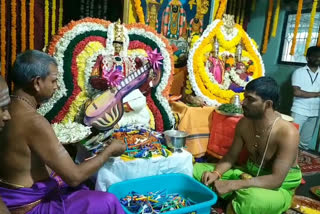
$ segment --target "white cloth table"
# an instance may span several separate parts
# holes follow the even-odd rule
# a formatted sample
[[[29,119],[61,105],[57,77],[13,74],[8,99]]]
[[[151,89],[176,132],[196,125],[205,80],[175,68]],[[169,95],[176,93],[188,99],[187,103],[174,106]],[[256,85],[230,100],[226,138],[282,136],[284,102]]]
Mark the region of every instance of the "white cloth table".
[[[149,176],[164,174],[173,173],[182,173],[187,175],[192,176],[193,172],[193,168],[192,157],[191,153],[184,150],[182,153],[174,153],[170,156],[166,158],[164,157],[158,157],[147,159],[138,159],[131,161],[124,161],[119,157],[112,158],[107,162],[106,162],[102,168],[98,171],[97,176],[95,189],[102,191],[107,191],[108,187],[113,184],[121,181]]]

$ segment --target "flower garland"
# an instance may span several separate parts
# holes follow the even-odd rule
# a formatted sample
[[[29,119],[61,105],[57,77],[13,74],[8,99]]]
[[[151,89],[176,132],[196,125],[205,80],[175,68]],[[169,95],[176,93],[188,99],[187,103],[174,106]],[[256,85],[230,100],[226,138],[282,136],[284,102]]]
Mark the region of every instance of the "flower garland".
[[[35,0],[30,0],[29,7],[29,49],[34,49],[34,12]]]
[[[242,1],[243,0],[239,0],[237,1],[239,6],[238,5],[236,18],[236,23],[240,24],[241,9]]]
[[[318,0],[314,0],[313,2],[311,14],[309,27],[308,32],[308,36],[306,42],[304,55],[306,55],[307,51],[308,47],[309,48],[311,40],[312,34],[316,13],[317,8]]]
[[[63,22],[63,0],[59,0],[59,29],[62,28]]]
[[[223,14],[224,14],[224,13],[226,9],[227,4],[227,0],[220,0],[220,6],[217,13],[216,18],[217,19],[221,19]]]
[[[16,10],[17,4],[16,0],[12,0],[11,3],[11,18],[12,16],[11,23],[11,57],[11,63],[12,65],[15,61],[17,53],[17,38],[16,31],[17,17]]]
[[[6,56],[6,0],[1,0],[1,35],[1,75],[4,79],[5,78]]]
[[[133,39],[136,35],[140,38],[146,38],[145,42],[149,40],[156,46],[154,47],[149,47],[152,51],[157,46],[164,58],[162,68],[163,71],[161,81],[157,87],[151,90],[155,91],[151,93],[150,98],[152,102],[155,101],[158,103],[154,103],[155,109],[152,110],[148,101],[148,104],[152,112],[158,112],[158,117],[155,117],[156,126],[163,130],[165,126],[157,123],[164,122],[167,117],[169,120],[170,124],[174,124],[174,119],[168,101],[164,98],[169,95],[168,85],[172,85],[172,79],[171,70],[173,66],[173,60],[171,56],[172,52],[170,45],[163,37],[158,37],[153,31],[151,32],[149,27],[138,24],[136,25],[129,25],[128,29],[128,33]],[[86,19],[71,23],[65,27],[63,27],[57,35],[53,39],[48,49],[49,53],[53,55],[57,59],[59,66],[59,73],[64,71],[61,69],[64,68],[64,53],[70,42],[76,36],[86,32],[97,31],[97,30],[107,32],[108,22],[97,19]],[[84,76],[84,82],[88,77],[87,70],[89,70],[89,65],[92,60],[92,56],[87,56],[87,62],[85,66],[85,74],[79,76]],[[50,100],[52,106],[59,98],[60,94],[55,101]],[[57,78],[62,79],[61,83],[63,83],[63,76]],[[46,111],[51,107],[48,105]],[[163,118],[161,114],[166,113]],[[137,43],[132,45],[132,46],[136,46]],[[162,120],[158,122],[158,118]],[[130,51],[130,54],[135,52]],[[58,46],[58,49],[54,48]],[[60,89],[61,91],[61,87],[59,83]],[[162,113],[162,110],[166,111]],[[104,49],[100,51],[105,51]],[[92,65],[91,70],[92,72]]]
[[[145,24],[145,19],[143,9],[141,5],[141,0],[134,0],[136,12],[137,15],[140,23]]]
[[[51,20],[52,24],[51,22],[51,34],[52,36],[55,35],[56,31],[56,0],[52,0],[52,6],[51,10],[52,9]]]
[[[206,53],[210,52],[211,42],[215,35],[216,37],[217,28],[222,26],[223,22],[219,20],[217,20],[210,24],[207,28],[199,40],[195,44],[191,50],[188,61],[188,71],[191,85],[197,96],[202,97],[207,104],[214,106],[220,103],[228,103],[235,93],[230,90],[221,90],[219,85],[211,82],[209,77],[206,73],[205,63],[206,61]],[[256,78],[262,76],[264,73],[264,67],[262,59],[259,53],[255,48],[255,45],[246,33],[241,28],[241,26],[236,24],[235,26],[239,28],[242,33],[242,43],[247,51],[245,52],[256,66],[251,68],[251,70],[255,67],[252,78]],[[244,94],[240,93],[240,98],[243,99],[243,95]],[[223,47],[223,44],[220,45]]]
[[[273,9],[273,0],[269,0],[269,6],[268,10],[267,19],[265,30],[264,39],[262,50],[262,52],[264,55],[267,51],[267,48],[269,39],[270,27],[272,15]]]
[[[89,18],[76,22],[72,22],[67,26],[62,28],[60,32],[53,40],[50,44],[49,50],[49,54],[53,55],[56,59],[58,63],[58,72],[59,70],[58,77],[58,84],[61,90],[57,90],[52,98],[47,102],[42,105],[38,110],[39,113],[43,115],[47,114],[53,107],[56,102],[62,98],[60,97],[66,96],[66,88],[62,77],[63,73],[64,59],[63,61],[65,51],[72,39],[78,35],[85,32],[89,29],[93,31],[95,30],[106,31],[105,25],[110,22],[103,22],[104,25],[100,25],[101,20],[99,20]],[[56,53],[55,51],[55,47],[60,47]],[[94,20],[96,23],[86,21]],[[80,22],[83,25],[79,25]]]
[[[21,0],[21,50],[22,52],[26,50],[26,0]]]
[[[245,14],[246,8],[246,4],[247,0],[244,0],[243,3],[241,14],[240,23],[241,26],[243,26]]]
[[[242,35],[241,30],[238,29],[238,25],[236,28],[232,33],[233,34],[229,35],[226,33],[225,33],[223,25],[222,27],[222,22],[221,22],[216,29],[216,36],[218,40],[219,44],[221,44],[222,47],[228,50],[235,47],[241,41]],[[227,35],[229,36],[224,36]]]
[[[303,0],[299,0],[297,12],[296,17],[296,19],[294,31],[290,53],[288,54],[293,55],[295,54],[296,40],[297,35],[299,26],[300,24],[301,15],[303,3]]]
[[[44,35],[45,33],[44,42],[44,47],[46,48],[48,44],[49,40],[49,0],[45,0],[45,30]]]
[[[150,119],[150,120],[149,124],[151,129],[154,130],[155,130],[156,127],[155,126],[156,122],[155,124],[155,119],[153,114],[152,111],[151,111],[149,106],[147,106],[147,109],[149,113]]]
[[[279,17],[281,0],[277,0],[277,6],[275,12],[273,23],[272,34],[271,33],[272,37],[276,37],[276,34],[278,25]]]
[[[86,59],[90,56],[96,51],[99,50],[104,49],[104,47],[101,42],[98,42],[94,40],[94,38],[89,37],[92,41],[88,43],[84,49],[80,52],[78,56],[73,56],[73,60],[76,64],[77,72],[73,67],[73,72],[77,73],[78,77],[78,83],[77,83],[80,88],[80,92],[75,99],[75,101],[73,102],[68,110],[68,112],[64,118],[62,122],[65,123],[72,119],[72,122],[78,113],[81,106],[88,99],[87,94],[85,89],[86,85],[84,76],[86,67]]]

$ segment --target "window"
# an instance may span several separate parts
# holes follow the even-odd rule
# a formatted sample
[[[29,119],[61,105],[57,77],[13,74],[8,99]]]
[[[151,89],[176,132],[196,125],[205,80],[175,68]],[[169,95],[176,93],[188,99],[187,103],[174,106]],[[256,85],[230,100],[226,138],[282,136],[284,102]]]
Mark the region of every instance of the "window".
[[[293,35],[295,24],[296,14],[288,14],[286,28],[285,33],[283,39],[283,44],[282,48],[281,59],[280,58],[281,63],[306,63],[306,60],[304,55],[306,42],[308,36],[308,32],[311,14],[310,13],[302,13],[299,27],[298,32],[296,39],[296,44],[295,55],[293,56],[289,55],[292,43]],[[315,17],[312,34],[310,46],[312,46],[316,45],[319,31],[320,21],[320,12],[317,12]]]

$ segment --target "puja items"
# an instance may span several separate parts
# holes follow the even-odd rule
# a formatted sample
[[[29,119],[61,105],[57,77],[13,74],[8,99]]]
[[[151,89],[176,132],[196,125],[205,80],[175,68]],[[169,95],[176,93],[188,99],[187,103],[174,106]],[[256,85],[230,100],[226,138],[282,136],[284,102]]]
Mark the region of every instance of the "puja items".
[[[110,140],[110,136],[113,134],[113,130],[110,130],[106,132],[102,132],[95,136],[94,136],[88,140],[84,142],[83,141],[83,146],[93,155],[100,152],[100,151],[104,150],[104,148],[108,146],[111,139]]]
[[[161,133],[142,127],[136,126],[129,126],[127,127],[123,127],[117,130],[115,130],[112,136],[116,139],[121,140],[126,144],[127,148],[124,155],[121,156],[132,158],[151,158],[152,156],[159,155],[166,157],[170,154],[167,151],[165,146],[162,144],[163,140]]]
[[[166,189],[161,191],[147,193],[146,195],[142,194],[132,191],[127,196],[120,199],[120,203],[124,206],[131,212],[139,214],[151,214],[162,213],[182,208],[196,204],[197,203],[188,198],[187,199],[177,193],[169,194],[166,193]]]
[[[65,124],[61,123],[54,123],[52,126],[55,133],[60,143],[64,144],[76,143],[88,137],[91,133],[91,127],[85,126],[79,123],[69,121],[69,122]]]
[[[186,139],[188,135],[186,132],[177,130],[168,130],[164,132],[164,135],[166,140],[166,144],[169,148],[174,150],[174,152],[178,152],[180,153],[182,152],[182,148],[184,147],[186,143]]]

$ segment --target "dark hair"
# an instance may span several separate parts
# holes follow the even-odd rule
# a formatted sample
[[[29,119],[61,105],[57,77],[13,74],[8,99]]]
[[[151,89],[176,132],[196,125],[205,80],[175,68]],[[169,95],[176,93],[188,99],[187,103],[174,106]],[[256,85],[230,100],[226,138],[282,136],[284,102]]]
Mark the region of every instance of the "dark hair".
[[[262,98],[264,101],[269,100],[271,100],[273,103],[273,109],[276,109],[278,105],[279,99],[279,95],[280,91],[279,87],[277,83],[273,78],[269,77],[261,77],[251,81],[246,85],[245,90],[245,91],[250,92],[255,92],[255,94]]]
[[[55,59],[49,55],[43,52],[35,50],[28,50],[18,55],[13,67],[13,69],[11,75],[13,81],[17,86],[24,87],[31,83],[32,79],[39,76],[43,79],[45,79],[49,74],[49,65],[52,64],[57,66],[57,63]]]
[[[314,54],[318,52],[319,54],[320,52],[320,47],[314,46],[312,46],[308,48],[306,55],[306,57],[309,57]]]

